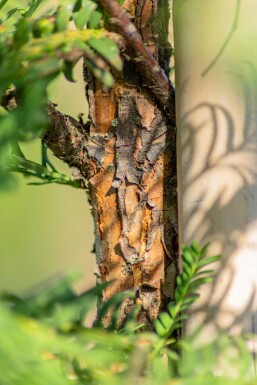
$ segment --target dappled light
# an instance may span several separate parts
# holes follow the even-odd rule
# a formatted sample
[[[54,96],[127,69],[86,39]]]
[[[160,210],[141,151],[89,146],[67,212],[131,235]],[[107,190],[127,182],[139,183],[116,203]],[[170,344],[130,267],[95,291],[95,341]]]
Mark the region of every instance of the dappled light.
[[[200,304],[194,308],[189,326],[191,328],[203,323],[209,324],[205,335],[208,339],[208,330],[213,332],[221,329],[230,330],[234,333],[251,332],[256,333],[257,287],[256,281],[257,271],[257,93],[256,85],[257,81],[256,52],[244,50],[245,56],[238,61],[238,50],[248,33],[252,38],[256,34],[250,21],[242,18],[247,10],[241,7],[239,12],[239,2],[237,2],[238,10],[236,17],[236,27],[229,42],[225,44],[220,31],[219,45],[225,47],[217,60],[209,65],[208,71],[202,76],[204,62],[211,62],[218,45],[218,41],[207,51],[203,51],[207,35],[201,40],[203,28],[199,23],[198,33],[191,42],[196,51],[190,51],[188,56],[184,56],[183,38],[185,31],[177,39],[177,65],[179,69],[176,81],[178,96],[178,164],[180,223],[180,242],[187,243],[196,238],[200,243],[209,241],[211,253],[223,255],[220,264],[216,264],[217,272],[214,282],[202,291]],[[223,38],[226,39],[226,26],[222,24]],[[198,62],[197,55],[202,51],[202,61]],[[212,26],[208,32],[210,38],[213,32]]]

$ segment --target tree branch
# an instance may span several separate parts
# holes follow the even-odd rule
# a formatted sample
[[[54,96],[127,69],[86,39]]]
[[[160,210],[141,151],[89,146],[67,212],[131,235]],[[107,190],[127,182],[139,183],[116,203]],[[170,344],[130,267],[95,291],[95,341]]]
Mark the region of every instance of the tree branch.
[[[75,119],[58,111],[54,103],[49,102],[47,106],[47,111],[49,119],[49,125],[42,139],[42,140],[53,152],[55,156],[63,160],[70,166],[79,168],[80,170],[84,167],[87,156],[86,147],[86,133],[85,129],[81,123]],[[5,108],[9,112],[11,112],[17,108],[19,103],[16,88],[12,85],[0,99],[0,105]]]
[[[42,140],[53,151],[54,155],[66,162],[69,166],[81,169],[85,168],[85,162],[87,161],[86,142],[86,131],[82,124],[73,118],[58,111],[53,103],[49,103],[48,108],[48,114],[50,122],[49,127]]]
[[[136,65],[147,85],[150,89],[155,99],[164,110],[166,114],[175,126],[175,91],[173,85],[167,77],[165,73],[146,46],[145,46],[140,34],[133,23],[131,23],[128,15],[119,5],[115,0],[98,0],[99,3],[109,16],[111,21],[117,32],[124,38],[127,47],[132,53],[136,61]]]

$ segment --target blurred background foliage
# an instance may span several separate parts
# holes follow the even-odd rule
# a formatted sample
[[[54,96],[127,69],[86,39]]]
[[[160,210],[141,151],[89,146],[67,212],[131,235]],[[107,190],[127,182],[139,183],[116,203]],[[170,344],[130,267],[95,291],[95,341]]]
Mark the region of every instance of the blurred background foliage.
[[[0,298],[0,377],[1,385],[39,385],[43,384],[60,385],[70,384],[83,385],[128,384],[157,385],[256,385],[253,375],[252,360],[251,355],[244,340],[224,333],[214,336],[207,342],[197,343],[197,333],[181,341],[171,337],[169,333],[159,334],[160,325],[167,326],[173,318],[173,325],[179,318],[173,313],[175,308],[188,309],[189,302],[197,300],[196,289],[205,282],[199,279],[199,269],[203,268],[202,272],[205,277],[205,266],[212,262],[206,256],[206,247],[202,249],[195,243],[184,249],[182,258],[184,267],[191,272],[189,280],[185,285],[185,272],[178,277],[175,300],[168,306],[169,312],[161,313],[157,333],[149,332],[136,333],[143,327],[136,323],[137,307],[129,316],[125,324],[119,329],[117,322],[118,311],[125,297],[135,297],[134,293],[120,293],[110,299],[99,309],[97,321],[93,325],[93,329],[87,322],[96,300],[100,298],[106,282],[78,296],[72,288],[77,275],[69,274],[60,280],[56,280],[26,296],[15,295],[9,292],[2,292]],[[109,327],[104,330],[101,321],[102,317],[108,313],[111,317]]]
[[[62,274],[71,268],[77,269],[82,273],[81,279],[75,284],[79,291],[95,285],[95,277],[93,273],[95,268],[95,257],[92,253],[94,238],[93,222],[85,191],[55,184],[51,184],[43,186],[33,186],[27,185],[30,180],[18,175],[18,187],[10,191],[0,191],[0,288],[7,288],[17,291],[25,291],[52,276]],[[79,62],[75,69],[76,84],[68,82],[61,73],[49,88],[50,99],[58,104],[59,110],[75,116],[82,112],[87,116],[87,105],[84,93],[84,86],[82,76],[82,62]],[[29,159],[40,161],[40,142],[36,140],[29,143],[23,143],[22,149]],[[71,170],[62,162],[53,156],[51,158],[59,171],[69,175]]]
[[[62,274],[71,268],[81,271],[81,279],[75,284],[79,291],[95,285],[95,277],[93,273],[95,266],[94,254],[92,254],[93,242],[93,224],[87,199],[86,193],[81,190],[55,184],[37,187],[27,185],[31,180],[18,175],[15,179],[15,184],[8,190],[0,189],[0,289],[9,289],[22,292],[27,290],[50,277]],[[80,112],[87,116],[87,104],[84,92],[84,86],[82,76],[82,60],[80,60],[74,69],[74,78],[76,82],[68,82],[60,72],[48,86],[48,98],[58,104],[58,110],[76,117]],[[40,163],[41,149],[40,140],[36,139],[20,143],[21,149],[28,158]],[[27,0],[19,1],[9,0],[0,12],[0,17],[16,7],[26,6]],[[59,171],[67,175],[71,175],[71,170],[62,162],[50,155],[53,162]],[[4,23],[9,29],[15,22],[10,19]],[[6,112],[1,108],[0,117],[6,116]],[[48,1],[44,1],[43,8],[47,6]],[[5,124],[1,119],[1,128]]]

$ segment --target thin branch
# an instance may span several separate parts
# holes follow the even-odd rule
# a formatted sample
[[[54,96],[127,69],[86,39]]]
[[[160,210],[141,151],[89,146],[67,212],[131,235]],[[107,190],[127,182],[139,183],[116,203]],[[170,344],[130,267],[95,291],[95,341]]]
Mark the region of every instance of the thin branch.
[[[31,182],[27,184],[32,185],[40,185],[54,183],[71,186],[77,188],[85,187],[84,186],[81,180],[75,180],[57,171],[50,170],[45,166],[34,162],[23,157],[12,154],[9,160],[7,170],[13,172],[19,173],[26,177],[30,177],[39,178],[41,182]]]
[[[53,152],[55,156],[63,160],[70,166],[82,169],[85,163],[87,157],[86,146],[86,133],[85,129],[81,123],[75,119],[58,111],[54,103],[49,102],[47,106],[47,111],[49,120],[49,124],[47,130],[43,136],[42,140]],[[0,105],[5,108],[9,112],[11,112],[17,108],[19,103],[16,89],[13,85],[1,98]]]
[[[128,15],[119,5],[115,0],[98,0],[99,3],[109,16],[112,24],[116,30],[124,39],[127,47],[132,53],[136,61],[136,65],[148,87],[149,87],[155,99],[164,110],[167,115],[171,120],[174,125],[175,123],[175,91],[173,85],[145,45],[140,34],[133,23],[131,23]]]
[[[237,0],[236,9],[233,23],[230,31],[224,42],[220,48],[218,52],[214,58],[211,62],[205,69],[202,73],[201,76],[204,77],[213,67],[219,59],[225,50],[229,43],[232,37],[238,26],[239,15],[240,11],[241,0]]]
[[[49,126],[43,138],[43,142],[53,151],[54,155],[66,162],[70,166],[79,168],[81,170],[85,164],[87,156],[86,147],[86,132],[82,124],[75,119],[58,111],[53,103],[49,103],[48,108]]]

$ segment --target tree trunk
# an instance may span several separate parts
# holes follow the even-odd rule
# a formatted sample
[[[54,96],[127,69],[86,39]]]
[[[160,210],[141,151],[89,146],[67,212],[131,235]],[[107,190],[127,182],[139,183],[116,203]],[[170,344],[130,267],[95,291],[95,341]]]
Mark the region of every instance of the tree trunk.
[[[115,86],[110,91],[90,77],[85,69],[85,75],[91,120],[89,149],[90,165],[88,172],[89,187],[95,224],[97,261],[102,280],[114,282],[105,290],[104,301],[119,291],[135,290],[137,302],[142,306],[138,321],[150,326],[160,310],[171,297],[173,292],[176,268],[175,264],[177,253],[176,239],[177,235],[175,151],[174,131],[169,126],[167,119],[155,103],[149,90],[144,87],[136,70],[135,62],[124,55],[124,66],[123,73],[116,76]],[[160,38],[159,27],[163,21],[155,22],[159,11],[164,15],[167,10],[167,2],[142,1],[127,1],[124,6],[140,32],[144,42],[158,61],[168,70],[170,48],[167,39],[167,27],[165,33]],[[126,300],[120,316],[120,323],[131,308],[132,300]]]
[[[95,226],[95,248],[101,281],[112,281],[105,291],[103,301],[107,300],[115,293],[133,290],[136,296],[136,302],[140,307],[138,322],[143,322],[148,329],[152,328],[154,319],[172,298],[177,270],[177,207],[176,184],[176,161],[174,115],[174,92],[170,104],[166,110],[162,108],[160,102],[163,92],[161,83],[147,87],[138,69],[143,63],[139,57],[133,57],[131,50],[125,49],[122,55],[124,66],[122,73],[114,73],[115,83],[110,90],[93,78],[85,66],[84,71],[87,97],[89,102],[90,129],[86,139],[80,127],[73,142],[77,142],[77,150],[69,156],[69,163],[78,167],[87,181]],[[168,76],[171,48],[168,42],[168,2],[164,0],[126,0],[123,6],[141,34],[144,43]],[[128,298],[123,304],[118,321],[121,326],[135,301]],[[48,133],[47,140],[49,145],[59,157],[58,151]],[[74,138],[74,132],[68,129],[70,135]],[[104,322],[108,324],[108,314]]]
[[[201,297],[192,311],[187,329],[193,329],[205,324],[202,339],[213,337],[222,329],[238,335],[245,333],[256,334],[257,320],[257,292],[256,288],[257,266],[257,177],[256,173],[257,153],[257,122],[256,107],[257,101],[256,82],[257,74],[256,23],[257,1],[244,2],[239,0],[230,2],[218,1],[192,0],[185,3],[178,0],[174,2],[176,59],[177,110],[178,138],[178,167],[180,203],[180,235],[181,243],[190,243],[194,238],[203,244],[210,241],[210,255],[221,254],[222,258],[216,269],[217,273],[213,282],[200,291]],[[256,353],[256,346],[252,339],[252,351]],[[220,26],[217,32],[217,19]],[[205,50],[209,42],[213,43]]]

